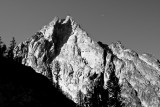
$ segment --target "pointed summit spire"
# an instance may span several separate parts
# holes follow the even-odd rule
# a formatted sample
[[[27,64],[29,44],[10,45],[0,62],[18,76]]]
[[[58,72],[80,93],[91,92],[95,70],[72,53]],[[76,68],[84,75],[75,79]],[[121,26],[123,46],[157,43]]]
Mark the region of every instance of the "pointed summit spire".
[[[73,19],[71,16],[66,16],[65,20],[61,23],[63,24],[66,23],[70,20],[72,23]]]
[[[61,27],[64,26],[62,27],[67,26],[64,24],[70,24],[70,26],[72,30],[72,32],[75,32],[75,30],[79,30],[77,31],[82,30],[78,28],[80,28],[78,24],[75,22],[71,16],[66,16],[66,18],[64,19],[60,19],[60,18],[56,16],[50,23],[42,28],[39,32],[41,32],[44,36],[44,38],[50,41],[52,40],[53,33],[55,29],[56,27],[57,29],[57,23],[59,27],[60,25]]]
[[[51,25],[55,25],[56,22],[60,20],[58,16],[55,16],[53,20],[48,24]]]

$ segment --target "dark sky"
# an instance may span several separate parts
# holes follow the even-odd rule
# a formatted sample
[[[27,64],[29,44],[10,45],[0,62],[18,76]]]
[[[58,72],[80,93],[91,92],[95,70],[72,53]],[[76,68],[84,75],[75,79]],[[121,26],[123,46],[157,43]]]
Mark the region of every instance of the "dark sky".
[[[91,38],[96,41],[101,41],[107,44],[109,44],[113,42],[120,41],[124,44],[125,47],[134,50],[139,53],[149,53],[153,54],[156,58],[160,59],[160,0],[62,0],[19,0],[0,0],[0,34],[4,42],[9,43],[9,42],[13,36],[16,38],[17,42],[23,41],[31,36],[45,25],[49,23],[56,16],[64,18],[68,15],[72,16],[76,22],[80,24],[83,29],[86,30]]]

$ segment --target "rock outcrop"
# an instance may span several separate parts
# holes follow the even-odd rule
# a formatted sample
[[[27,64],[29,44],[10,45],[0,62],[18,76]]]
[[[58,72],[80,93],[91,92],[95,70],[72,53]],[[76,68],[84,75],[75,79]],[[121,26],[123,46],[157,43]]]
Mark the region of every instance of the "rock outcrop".
[[[114,43],[110,45],[104,44],[101,42],[96,42],[92,40],[84,30],[69,16],[67,16],[66,19],[60,19],[57,17],[48,25],[44,27],[29,39],[27,41],[23,42],[16,47],[14,51],[15,59],[20,61],[23,65],[30,66],[37,72],[45,76],[52,82],[54,86],[61,90],[68,98],[72,100],[77,104],[81,106],[88,107],[153,107],[160,107],[160,89],[159,91],[160,83],[160,61],[148,54],[144,54],[140,55],[133,51],[129,49],[124,48],[120,42]]]

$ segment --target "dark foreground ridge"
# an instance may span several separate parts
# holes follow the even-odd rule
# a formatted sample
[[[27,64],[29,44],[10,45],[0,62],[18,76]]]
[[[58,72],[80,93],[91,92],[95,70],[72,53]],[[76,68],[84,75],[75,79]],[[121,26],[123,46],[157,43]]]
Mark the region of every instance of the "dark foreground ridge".
[[[8,59],[1,57],[0,60],[0,107],[65,107],[74,107],[76,106],[75,103],[64,96],[59,90],[54,87],[53,86],[51,82],[44,76],[35,72],[31,67],[28,67],[18,63],[10,59]]]

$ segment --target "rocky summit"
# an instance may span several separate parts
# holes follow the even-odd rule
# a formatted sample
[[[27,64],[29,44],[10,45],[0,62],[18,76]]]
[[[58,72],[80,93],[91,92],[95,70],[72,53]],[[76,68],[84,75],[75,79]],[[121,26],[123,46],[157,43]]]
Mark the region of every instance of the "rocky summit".
[[[72,17],[68,16],[64,19],[60,19],[57,17],[51,22],[35,34],[29,39],[19,44],[14,50],[14,58],[18,61],[25,65],[33,68],[36,72],[41,74],[45,76],[52,82],[53,86],[59,90],[70,99],[78,105],[82,107],[160,107],[160,62],[150,54],[143,54],[141,55],[132,50],[126,48],[119,42],[113,43],[109,45],[105,44],[101,42],[97,42],[93,41],[83,29],[74,21]]]

